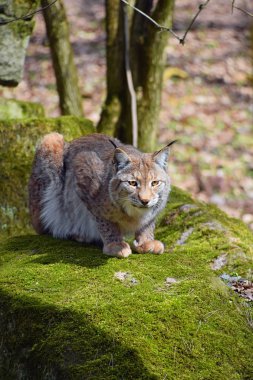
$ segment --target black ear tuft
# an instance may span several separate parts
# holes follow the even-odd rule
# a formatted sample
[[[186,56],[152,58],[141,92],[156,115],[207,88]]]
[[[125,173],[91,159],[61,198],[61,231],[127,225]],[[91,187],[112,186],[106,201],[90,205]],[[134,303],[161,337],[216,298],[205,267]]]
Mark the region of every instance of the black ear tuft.
[[[165,147],[158,151],[153,154],[153,158],[156,163],[160,166],[165,169],[167,165],[169,154],[170,149],[169,149],[174,143],[178,141],[179,140],[174,140],[165,146]]]
[[[170,147],[171,146],[175,143],[179,141],[177,139],[175,140],[171,141],[173,142],[168,143],[166,147]]]
[[[109,139],[109,142],[113,145],[115,149],[118,148],[118,147],[113,140]]]

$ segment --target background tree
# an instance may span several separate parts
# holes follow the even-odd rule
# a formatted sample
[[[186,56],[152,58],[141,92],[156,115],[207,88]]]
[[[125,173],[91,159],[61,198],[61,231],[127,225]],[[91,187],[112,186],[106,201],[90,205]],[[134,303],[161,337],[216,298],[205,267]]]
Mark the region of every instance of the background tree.
[[[145,151],[151,151],[154,147],[157,128],[157,123],[160,106],[161,91],[164,62],[164,52],[168,38],[168,33],[161,33],[152,23],[137,12],[128,9],[129,18],[130,32],[129,51],[130,49],[130,65],[133,77],[134,86],[137,96],[138,132],[139,148]],[[124,30],[123,9],[122,3],[111,0],[106,0],[106,9],[107,53],[106,55],[107,65],[107,95],[98,126],[98,131],[113,135],[118,137],[125,142],[132,143],[131,112],[131,100],[126,80]],[[172,19],[174,0],[160,0],[154,5],[155,1],[137,0],[135,5],[141,10],[152,17],[157,23],[170,26]]]
[[[83,115],[81,94],[78,85],[78,76],[76,67],[74,63],[72,45],[71,47],[69,36],[69,28],[65,9],[62,0],[58,0],[53,4],[45,9],[43,11],[52,58],[60,104],[60,108],[63,115],[70,115],[81,116]],[[49,0],[42,0],[41,3],[44,8],[52,2]]]

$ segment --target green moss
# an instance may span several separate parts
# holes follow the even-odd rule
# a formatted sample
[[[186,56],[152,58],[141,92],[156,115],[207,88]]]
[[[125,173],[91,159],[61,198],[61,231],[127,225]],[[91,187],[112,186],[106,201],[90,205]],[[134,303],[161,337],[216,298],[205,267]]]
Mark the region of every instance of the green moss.
[[[22,101],[19,101],[15,99],[0,99],[0,120],[27,118],[36,117],[41,118],[45,116],[44,108],[41,104]]]
[[[85,134],[94,132],[92,124],[89,120],[68,116],[56,118],[49,118],[18,120],[0,121],[0,202],[0,233],[16,234],[25,233],[31,230],[30,222],[28,214],[28,193],[27,186],[34,154],[36,144],[41,136],[51,131],[57,131],[63,134],[67,141]]]
[[[240,260],[240,275],[248,270],[248,262],[252,268],[252,235],[242,223],[228,217],[216,208],[192,200],[186,193],[173,189],[171,200],[159,221],[156,235],[166,243],[166,252],[162,255],[133,255],[123,260],[106,257],[99,249],[69,241],[63,241],[44,236],[26,236],[10,238],[2,241],[0,247],[0,309],[2,313],[0,320],[0,333],[2,341],[0,348],[0,378],[73,379],[138,379],[251,380],[253,373],[252,351],[253,347],[252,318],[252,308],[241,301],[218,277],[221,272],[233,270],[231,264],[217,272],[211,269],[211,262],[222,253],[233,255],[235,249],[243,250],[247,261]],[[119,281],[115,276],[115,272],[128,272],[138,282]],[[192,232],[182,245],[178,244],[180,236],[192,227]],[[166,277],[173,277],[178,281],[169,287],[166,283]]]
[[[13,18],[14,17],[23,17],[29,13],[31,13],[36,10],[36,9],[39,5],[39,1],[37,0],[3,0],[2,3],[2,14],[6,14],[5,15]]]
[[[103,133],[112,136],[116,135],[115,134],[115,127],[117,124],[121,110],[121,105],[119,99],[116,97],[112,97],[112,99],[108,99],[104,105],[103,105],[101,117],[99,122],[97,126],[97,130],[99,133]]]
[[[26,50],[29,40],[29,38],[33,30],[35,23],[30,16],[30,19],[22,20],[18,20],[5,25],[2,25],[0,31],[0,49],[1,53],[0,58],[0,84],[6,86],[16,86],[22,78],[25,55]],[[35,10],[39,3],[39,1],[10,0],[10,1],[1,1],[1,9],[0,20],[4,22],[22,17]]]
[[[15,38],[20,41],[30,37],[34,28],[35,24],[34,20],[26,21],[25,23],[23,20],[19,20],[17,21],[7,25],[9,25],[9,28],[12,32]]]

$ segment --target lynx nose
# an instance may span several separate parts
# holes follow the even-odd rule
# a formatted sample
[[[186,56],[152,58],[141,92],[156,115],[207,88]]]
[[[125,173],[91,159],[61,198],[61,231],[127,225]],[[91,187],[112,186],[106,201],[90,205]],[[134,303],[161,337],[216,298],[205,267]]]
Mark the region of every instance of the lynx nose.
[[[149,200],[145,199],[141,199],[141,203],[145,206],[149,203]]]

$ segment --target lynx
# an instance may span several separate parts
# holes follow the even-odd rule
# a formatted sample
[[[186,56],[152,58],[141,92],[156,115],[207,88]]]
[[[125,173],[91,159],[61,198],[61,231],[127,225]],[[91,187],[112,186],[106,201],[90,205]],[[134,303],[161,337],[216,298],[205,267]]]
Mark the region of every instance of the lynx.
[[[134,234],[133,250],[139,253],[150,252],[156,254],[164,253],[164,244],[154,238],[155,218],[165,206],[170,190],[170,182],[167,165],[170,144],[155,153],[143,153],[131,146],[122,144],[119,140],[100,134],[95,133],[66,143],[62,135],[55,132],[44,136],[36,150],[29,186],[29,205],[32,223],[37,233],[42,234],[49,234],[57,238],[72,239],[81,242],[98,244],[103,246],[103,252],[107,255],[119,257],[128,257],[132,252],[129,244],[124,240],[124,236]]]

